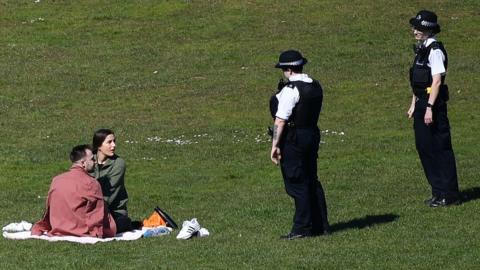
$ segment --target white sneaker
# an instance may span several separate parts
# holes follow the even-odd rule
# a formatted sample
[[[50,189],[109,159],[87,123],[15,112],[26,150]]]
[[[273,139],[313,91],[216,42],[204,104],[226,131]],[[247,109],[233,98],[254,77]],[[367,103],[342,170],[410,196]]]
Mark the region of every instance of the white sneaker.
[[[18,232],[27,231],[31,230],[32,226],[32,224],[28,222],[24,221],[19,222],[21,223],[11,223],[6,226],[2,228],[2,231],[13,232]]]
[[[183,222],[182,227],[176,238],[179,239],[189,239],[194,234],[199,231],[201,227],[196,218],[193,218],[193,219],[189,221],[187,220]]]
[[[202,228],[198,231],[197,236],[200,237],[206,237],[210,235],[209,231],[206,228]]]

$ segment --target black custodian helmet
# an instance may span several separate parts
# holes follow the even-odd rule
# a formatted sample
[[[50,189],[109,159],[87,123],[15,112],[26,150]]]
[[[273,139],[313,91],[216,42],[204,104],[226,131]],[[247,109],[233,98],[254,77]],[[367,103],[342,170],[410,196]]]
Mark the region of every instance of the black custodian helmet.
[[[280,54],[278,63],[275,66],[275,68],[285,68],[298,66],[302,66],[306,64],[308,62],[306,58],[304,58],[300,52],[295,50],[288,50],[286,51],[285,51]]]
[[[417,13],[416,17],[410,19],[409,22],[412,27],[420,31],[432,31],[434,35],[440,32],[440,26],[437,22],[437,16],[434,12],[426,10],[422,10]]]

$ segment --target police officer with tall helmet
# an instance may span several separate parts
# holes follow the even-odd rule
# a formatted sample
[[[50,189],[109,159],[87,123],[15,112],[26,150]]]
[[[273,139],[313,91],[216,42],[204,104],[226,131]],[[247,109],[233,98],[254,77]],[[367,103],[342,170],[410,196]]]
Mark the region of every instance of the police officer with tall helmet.
[[[440,32],[440,26],[437,21],[437,16],[434,12],[426,10],[420,10],[416,16],[409,21],[413,29],[414,38],[418,41],[415,50],[415,58],[410,71],[410,81],[413,92],[411,105],[408,111],[408,117],[414,119],[414,130],[416,147],[427,179],[432,188],[432,196],[424,202],[431,207],[447,206],[460,203],[455,159],[452,147],[449,121],[447,115],[447,102],[449,98],[448,87],[445,83],[448,61],[447,53],[442,43],[434,36]]]
[[[320,132],[317,124],[323,101],[323,91],[319,82],[313,79],[303,72],[303,66],[307,63],[307,59],[303,57],[301,53],[295,50],[288,50],[280,53],[279,60],[275,67],[281,69],[284,77],[289,81],[279,84],[279,91],[270,99],[270,107],[274,122],[272,138],[271,158],[272,162],[280,166],[287,194],[293,198],[295,203],[295,212],[293,220],[293,226],[290,233],[280,238],[289,240],[326,234],[328,234],[330,229],[327,217],[327,209],[324,191],[317,177],[317,162],[320,139]]]

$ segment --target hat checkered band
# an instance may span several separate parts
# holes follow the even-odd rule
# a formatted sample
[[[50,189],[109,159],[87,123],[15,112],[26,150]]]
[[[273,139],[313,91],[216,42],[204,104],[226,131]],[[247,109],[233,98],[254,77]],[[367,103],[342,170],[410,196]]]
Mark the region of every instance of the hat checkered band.
[[[304,60],[302,59],[299,60],[291,62],[280,62],[279,65],[282,66],[295,66],[303,64]]]
[[[419,23],[423,26],[428,27],[433,27],[437,25],[436,23],[425,21],[421,21],[421,23]]]

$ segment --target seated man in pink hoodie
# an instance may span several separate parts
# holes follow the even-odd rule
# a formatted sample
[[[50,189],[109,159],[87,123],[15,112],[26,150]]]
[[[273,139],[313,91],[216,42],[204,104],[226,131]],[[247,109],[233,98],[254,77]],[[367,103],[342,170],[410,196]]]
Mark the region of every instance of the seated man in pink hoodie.
[[[41,220],[34,224],[31,231],[32,235],[41,235],[45,233],[50,236],[86,236],[103,238],[112,237],[116,234],[116,225],[105,204],[100,184],[93,178],[87,174],[94,168],[94,161],[91,147],[87,145],[74,146],[70,154],[70,159],[73,163],[69,171],[59,175],[53,178],[48,195],[45,214]]]

